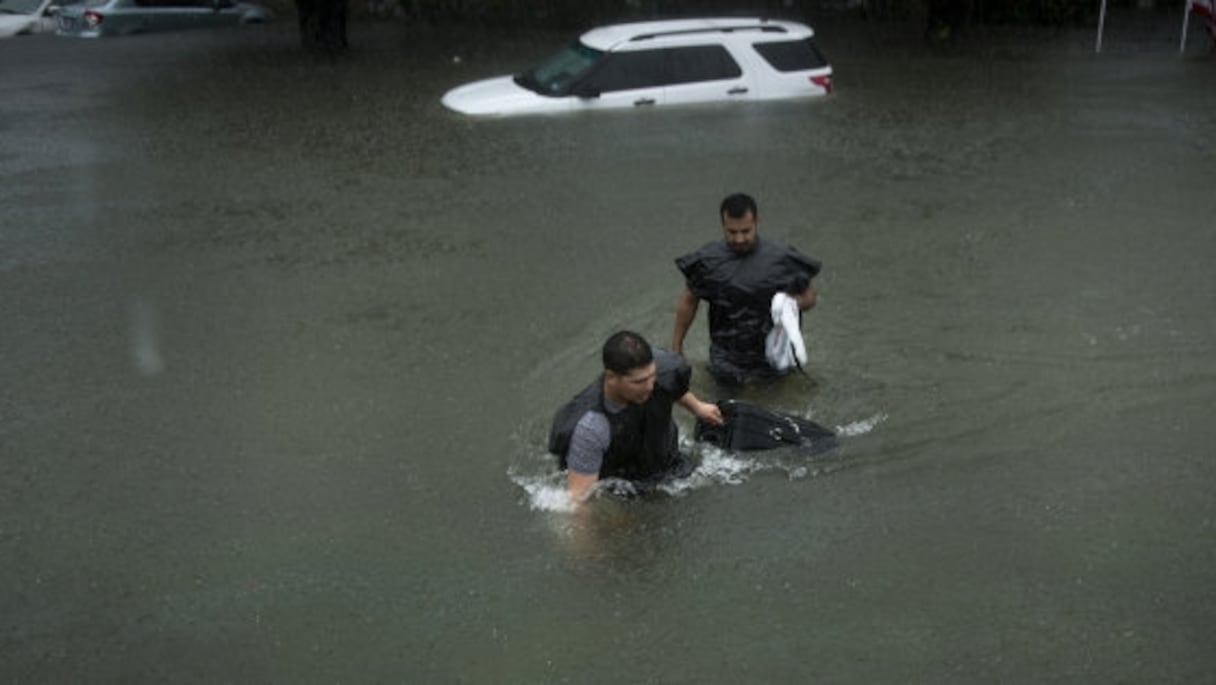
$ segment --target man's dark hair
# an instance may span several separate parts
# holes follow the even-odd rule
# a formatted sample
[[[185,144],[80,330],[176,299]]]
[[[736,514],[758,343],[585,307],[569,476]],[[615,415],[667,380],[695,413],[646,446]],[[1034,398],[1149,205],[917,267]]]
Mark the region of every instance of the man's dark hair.
[[[749,212],[756,218],[758,218],[758,209],[755,200],[749,195],[742,193],[735,193],[726,197],[720,205],[719,218],[727,216],[737,219],[742,218]]]
[[[638,334],[630,331],[619,331],[608,338],[603,347],[602,356],[604,368],[619,375],[623,375],[635,369],[646,366],[654,360],[653,353],[647,341]]]

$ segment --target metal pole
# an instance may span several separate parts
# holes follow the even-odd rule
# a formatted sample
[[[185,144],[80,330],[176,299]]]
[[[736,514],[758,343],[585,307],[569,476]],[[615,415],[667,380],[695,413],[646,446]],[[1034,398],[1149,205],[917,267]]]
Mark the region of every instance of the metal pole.
[[[1095,52],[1099,54],[1102,48],[1102,43],[1106,13],[1107,0],[1101,0],[1098,29],[1096,41]]]
[[[1184,14],[1180,43],[1180,54],[1184,53],[1186,45],[1191,0],[1183,0],[1183,16]]]

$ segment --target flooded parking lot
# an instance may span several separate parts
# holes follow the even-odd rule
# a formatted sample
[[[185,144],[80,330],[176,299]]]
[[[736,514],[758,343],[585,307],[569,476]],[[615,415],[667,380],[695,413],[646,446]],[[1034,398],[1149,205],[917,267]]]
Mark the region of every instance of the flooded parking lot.
[[[697,682],[1200,682],[1212,671],[1214,519],[1211,406],[1216,395],[1216,297],[1208,271],[1216,246],[1214,61],[1120,14],[1098,56],[1088,32],[994,31],[933,51],[893,26],[828,21],[819,42],[836,67],[837,93],[821,101],[476,121],[442,110],[437,98],[454,84],[523,67],[569,36],[356,24],[351,58],[330,63],[299,55],[289,26],[86,42],[40,36],[0,44],[0,199],[0,355],[0,679],[16,682],[124,681]],[[717,201],[738,189],[760,200],[761,232],[824,260],[819,304],[806,320],[811,372],[751,397],[842,430],[842,448],[822,463],[710,457],[684,490],[638,502],[598,501],[591,523],[573,521],[557,507],[543,439],[554,409],[595,375],[602,338],[623,326],[665,343],[681,281],[671,259],[718,235]],[[695,390],[709,395],[703,318],[689,336]]]

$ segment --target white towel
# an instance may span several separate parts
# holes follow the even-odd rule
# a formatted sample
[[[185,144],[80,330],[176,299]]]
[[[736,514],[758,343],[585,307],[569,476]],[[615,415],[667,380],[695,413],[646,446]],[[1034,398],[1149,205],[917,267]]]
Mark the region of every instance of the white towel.
[[[770,310],[774,326],[767,336],[765,345],[766,357],[770,365],[778,371],[786,371],[806,363],[807,359],[805,344],[800,328],[800,320],[798,304],[792,296],[779,291],[772,298]]]

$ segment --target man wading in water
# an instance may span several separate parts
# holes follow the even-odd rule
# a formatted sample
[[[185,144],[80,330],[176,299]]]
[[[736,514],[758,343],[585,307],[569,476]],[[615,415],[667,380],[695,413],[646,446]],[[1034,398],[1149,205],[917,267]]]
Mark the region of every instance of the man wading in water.
[[[754,199],[740,192],[724,198],[719,211],[724,239],[708,243],[695,251],[677,259],[676,264],[687,281],[678,299],[671,349],[682,355],[685,336],[695,317],[701,299],[709,302],[709,371],[718,383],[729,389],[753,380],[780,376],[784,371],[773,367],[766,356],[766,336],[775,327],[771,313],[774,294],[788,294],[799,312],[815,306],[817,294],[811,281],[820,272],[821,262],[802,254],[792,247],[761,239],[758,234],[758,211]]]
[[[585,501],[598,481],[605,478],[617,478],[631,481],[645,488],[668,478],[687,476],[695,467],[678,449],[678,429],[672,418],[672,408],[677,402],[698,418],[716,425],[723,424],[722,414],[716,405],[702,401],[689,390],[692,369],[679,355],[663,350],[654,349],[637,333],[621,330],[608,338],[602,348],[603,373],[557,412],[550,432],[549,451],[557,456],[559,465],[567,474],[567,492],[575,504]]]

